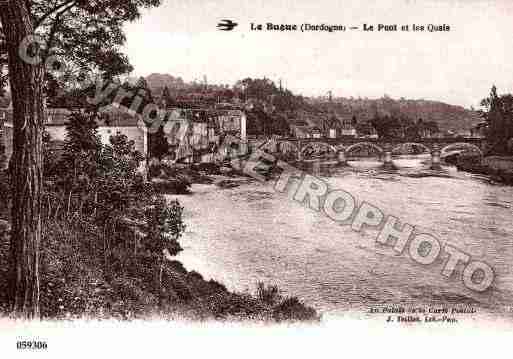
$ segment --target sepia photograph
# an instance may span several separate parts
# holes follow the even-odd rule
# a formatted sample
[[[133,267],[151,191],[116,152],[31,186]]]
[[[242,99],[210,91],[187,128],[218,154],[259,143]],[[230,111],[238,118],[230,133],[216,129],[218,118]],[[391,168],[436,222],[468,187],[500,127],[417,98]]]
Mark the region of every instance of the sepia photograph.
[[[475,357],[502,355],[513,329],[513,2],[509,0],[254,0],[0,0],[0,352],[14,358],[29,353],[55,358],[92,355],[134,357],[169,354],[184,357],[358,357],[382,356],[429,358],[438,355]]]

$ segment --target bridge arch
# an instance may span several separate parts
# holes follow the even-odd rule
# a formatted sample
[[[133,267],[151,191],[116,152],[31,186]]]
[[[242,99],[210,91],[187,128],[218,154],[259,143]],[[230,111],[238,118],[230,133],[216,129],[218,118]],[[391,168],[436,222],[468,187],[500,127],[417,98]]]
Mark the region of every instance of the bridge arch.
[[[471,143],[463,142],[459,142],[455,143],[449,144],[442,148],[440,152],[442,157],[445,157],[452,149],[456,150],[462,148],[466,148],[467,150],[471,150],[478,153],[480,157],[484,157],[484,155],[481,149],[476,145]]]
[[[384,152],[384,150],[379,146],[371,142],[360,142],[347,147],[344,151],[346,155],[348,155],[355,149],[365,147],[369,147],[375,149],[379,154],[383,154]]]
[[[333,147],[335,148],[337,152],[345,151],[345,150],[347,146],[346,146],[343,144],[338,144]]]
[[[299,152],[299,148],[298,145],[290,141],[279,141],[278,144],[278,149],[282,154],[291,153],[297,154]]]
[[[306,150],[311,149],[322,148],[326,148],[326,149],[336,155],[338,151],[337,148],[327,143],[323,142],[311,142],[306,144],[301,148],[300,153],[300,154],[302,158],[305,154]]]
[[[430,153],[431,151],[431,149],[429,147],[422,143],[414,142],[407,142],[399,144],[393,148],[392,153],[394,153],[398,151],[400,149],[406,147],[420,147],[424,149],[426,151],[424,152]]]

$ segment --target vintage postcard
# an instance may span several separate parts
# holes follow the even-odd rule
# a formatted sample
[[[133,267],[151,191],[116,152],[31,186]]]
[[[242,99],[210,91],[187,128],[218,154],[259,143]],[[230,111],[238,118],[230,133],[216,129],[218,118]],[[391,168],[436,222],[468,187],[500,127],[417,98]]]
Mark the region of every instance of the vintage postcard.
[[[0,352],[14,358],[27,352],[52,357],[105,355],[132,356],[169,354],[196,358],[217,355],[240,357],[283,356],[306,357],[392,355],[421,357],[490,355],[506,344],[513,325],[513,7],[511,0],[316,0],[197,1],[125,0],[0,0]]]

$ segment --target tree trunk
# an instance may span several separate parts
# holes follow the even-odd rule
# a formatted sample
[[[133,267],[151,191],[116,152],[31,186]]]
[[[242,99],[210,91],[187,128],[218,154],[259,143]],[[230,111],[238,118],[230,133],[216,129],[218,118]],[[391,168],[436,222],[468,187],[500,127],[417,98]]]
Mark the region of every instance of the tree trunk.
[[[10,293],[14,315],[32,319],[39,319],[39,281],[39,249],[41,237],[41,212],[42,166],[43,89],[43,65],[30,65],[19,56],[19,47],[24,38],[33,34],[33,23],[24,0],[10,0],[0,2],[0,17],[5,35],[8,54],[9,77],[13,102],[13,125],[14,129],[12,167],[11,169],[13,202],[12,211],[12,230],[11,239],[12,277]]]

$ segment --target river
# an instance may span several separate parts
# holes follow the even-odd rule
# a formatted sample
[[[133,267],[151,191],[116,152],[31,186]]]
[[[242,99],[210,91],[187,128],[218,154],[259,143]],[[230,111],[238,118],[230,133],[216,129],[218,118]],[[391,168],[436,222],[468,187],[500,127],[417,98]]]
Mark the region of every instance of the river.
[[[360,202],[364,200],[378,207],[387,215],[392,215],[416,227],[420,232],[429,233],[467,253],[474,259],[487,262],[495,271],[495,280],[491,288],[483,293],[471,291],[461,283],[461,267],[450,280],[442,276],[443,258],[428,266],[419,265],[405,254],[398,255],[391,247],[376,243],[377,231],[354,232],[350,227],[337,224],[321,213],[316,212],[290,199],[290,194],[275,192],[272,182],[245,181],[237,188],[221,189],[214,185],[193,185],[193,195],[173,196],[185,207],[186,232],[181,241],[184,251],[177,257],[187,268],[224,283],[230,290],[254,292],[258,281],[277,285],[287,295],[295,295],[325,315],[336,316],[346,313],[366,313],[371,306],[387,303],[398,304],[406,303],[425,304],[468,304],[477,308],[484,315],[510,317],[513,294],[513,187],[492,184],[487,178],[457,171],[454,167],[444,166],[441,171],[430,171],[426,158],[404,156],[393,159],[398,170],[388,171],[382,170],[378,161],[367,160],[349,161],[350,167],[337,168],[321,175],[332,189],[342,189],[350,193]]]

